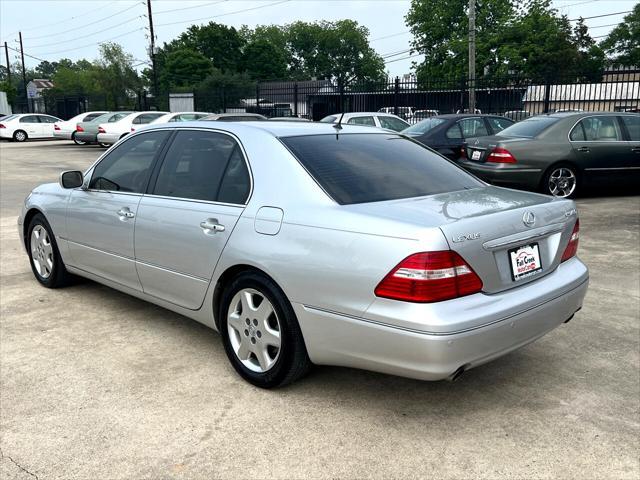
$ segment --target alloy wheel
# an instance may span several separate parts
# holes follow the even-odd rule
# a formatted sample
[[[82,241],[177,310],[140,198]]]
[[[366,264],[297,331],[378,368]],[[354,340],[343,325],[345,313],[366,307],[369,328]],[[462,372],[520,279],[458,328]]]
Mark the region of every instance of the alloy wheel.
[[[49,235],[46,229],[41,225],[36,225],[33,229],[31,235],[31,240],[30,244],[33,264],[39,276],[43,279],[49,278],[52,272],[54,260],[53,253],[53,249]]]
[[[245,367],[256,373],[264,373],[271,369],[276,362],[280,354],[281,344],[281,328],[277,313],[269,300],[259,291],[249,288],[239,290],[230,302],[227,317],[227,327],[231,346],[235,354]]]
[[[26,140],[26,135],[24,132],[20,131],[19,131],[14,134],[15,141],[16,139],[18,142],[22,142]]]
[[[577,179],[575,173],[570,168],[564,167],[558,167],[550,173],[548,181],[548,190],[553,196],[565,198],[574,193],[577,183]]]

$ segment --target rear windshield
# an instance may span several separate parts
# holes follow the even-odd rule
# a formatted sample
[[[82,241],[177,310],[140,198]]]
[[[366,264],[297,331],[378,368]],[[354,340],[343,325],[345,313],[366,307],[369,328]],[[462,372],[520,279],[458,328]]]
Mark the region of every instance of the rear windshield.
[[[337,119],[337,117],[332,115],[328,116],[327,116],[320,120],[321,123],[334,123]]]
[[[446,122],[446,119],[436,118],[428,118],[423,120],[418,123],[411,126],[403,131],[403,133],[423,134],[442,124]]]
[[[496,135],[500,136],[515,137],[521,137],[534,138],[556,122],[560,120],[558,117],[541,116],[537,117],[533,117],[514,124],[498,133]]]
[[[280,138],[323,189],[339,204],[354,204],[424,196],[479,187],[483,184],[447,160],[415,142],[402,136],[390,134],[329,134],[320,135],[288,137]]]

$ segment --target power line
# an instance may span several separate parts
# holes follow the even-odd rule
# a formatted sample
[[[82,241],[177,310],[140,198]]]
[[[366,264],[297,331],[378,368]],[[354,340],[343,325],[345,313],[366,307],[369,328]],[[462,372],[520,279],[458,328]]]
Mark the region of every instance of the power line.
[[[169,13],[186,10],[191,9],[198,8],[215,5],[229,1],[230,0],[219,0],[217,1],[198,5],[179,8],[159,11],[160,12],[155,12],[155,15],[161,15],[159,14]]]
[[[416,53],[407,56],[391,60],[385,62],[385,65],[391,63],[392,63],[403,60],[419,56],[422,54]]]
[[[178,24],[194,22],[198,21],[205,20],[222,17],[239,13],[242,13],[268,7],[275,6],[281,4],[290,2],[292,0],[283,0],[276,2],[245,9],[235,11],[208,17],[204,17],[195,19],[159,24],[156,26],[166,26]]]
[[[141,16],[137,16],[129,19],[116,25],[112,25],[108,27],[98,31],[92,32],[91,34],[78,37],[53,43],[48,43],[37,45],[30,45],[29,48],[31,49],[35,48],[50,47],[66,43],[74,42],[78,40],[86,39],[88,35],[89,36],[93,36],[121,26],[132,22],[141,18]]]
[[[400,32],[393,34],[375,38],[370,40],[370,42],[372,42],[389,38],[395,37],[409,33],[410,33],[410,30],[405,30],[407,31]]]
[[[138,3],[137,3],[125,9],[108,16],[104,17],[99,20],[77,27],[73,29],[74,31],[83,29],[96,24],[103,22],[128,11],[138,6]],[[28,38],[31,40],[36,40],[44,38],[48,38],[59,35],[69,32],[68,28],[67,30],[45,35],[34,37]]]
[[[587,20],[589,19],[606,17],[624,14],[630,13],[633,11],[631,10],[627,11],[625,11],[613,13],[598,15],[586,17],[580,17],[572,19],[569,19],[569,21],[577,21],[581,19],[583,20]]]
[[[52,52],[40,53],[40,55],[53,55],[55,54],[78,50],[96,45],[99,45],[131,34],[139,31],[143,31],[145,27],[139,27],[135,29],[116,36],[111,38],[84,45],[77,47],[69,49],[61,50]]]

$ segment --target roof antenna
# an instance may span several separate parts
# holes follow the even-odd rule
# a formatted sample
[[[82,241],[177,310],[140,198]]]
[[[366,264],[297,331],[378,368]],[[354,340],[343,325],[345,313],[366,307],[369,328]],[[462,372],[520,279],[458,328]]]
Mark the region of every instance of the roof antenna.
[[[334,124],[333,127],[337,130],[341,130],[342,128],[341,124],[344,116],[344,112],[343,112],[340,117],[337,124]]]

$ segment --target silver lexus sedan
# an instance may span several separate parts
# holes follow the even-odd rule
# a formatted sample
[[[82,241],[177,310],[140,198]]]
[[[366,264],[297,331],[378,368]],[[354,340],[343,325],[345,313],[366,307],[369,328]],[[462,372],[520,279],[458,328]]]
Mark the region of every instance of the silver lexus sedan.
[[[48,288],[62,287],[74,275],[86,277],[196,320],[220,332],[230,363],[245,380],[264,388],[282,386],[303,376],[312,364],[348,366],[426,380],[455,379],[465,371],[528,344],[568,320],[581,308],[588,284],[588,270],[577,257],[579,225],[575,204],[569,200],[489,186],[419,143],[401,135],[360,126],[274,122],[223,123],[198,121],[145,127],[116,143],[86,171],[63,172],[58,183],[40,185],[27,198],[17,224],[37,282]]]

